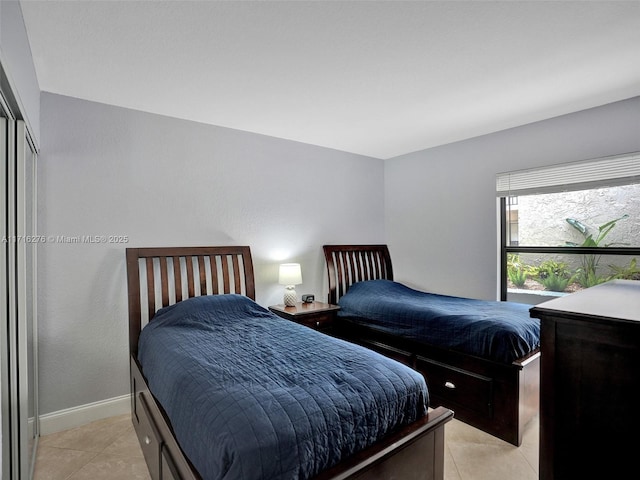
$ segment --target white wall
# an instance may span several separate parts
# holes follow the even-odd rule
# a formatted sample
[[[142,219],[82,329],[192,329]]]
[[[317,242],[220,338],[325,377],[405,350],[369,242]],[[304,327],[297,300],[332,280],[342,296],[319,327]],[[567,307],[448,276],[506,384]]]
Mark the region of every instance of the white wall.
[[[418,288],[440,293],[488,299],[497,299],[497,221],[495,191],[495,175],[501,172],[587,159],[640,150],[640,96],[628,100],[556,118],[394,158],[385,162],[385,225],[396,278]]]
[[[7,76],[22,115],[35,141],[39,145],[40,133],[40,91],[25,26],[19,1],[15,0],[1,0],[0,5],[0,60]]]
[[[298,293],[314,293],[318,299],[326,298],[325,266],[321,247],[323,243],[384,242],[383,161],[280,139],[159,116],[52,94],[43,93],[41,108],[42,130],[42,152],[39,161],[39,232],[45,236],[127,235],[128,244],[71,244],[47,242],[39,249],[39,346],[41,410],[43,414],[128,394],[127,323],[124,247],[130,246],[248,245],[252,248],[257,284],[257,301],[264,306],[282,302],[282,287],[277,284],[277,264],[283,261],[301,262],[304,284],[297,288]]]

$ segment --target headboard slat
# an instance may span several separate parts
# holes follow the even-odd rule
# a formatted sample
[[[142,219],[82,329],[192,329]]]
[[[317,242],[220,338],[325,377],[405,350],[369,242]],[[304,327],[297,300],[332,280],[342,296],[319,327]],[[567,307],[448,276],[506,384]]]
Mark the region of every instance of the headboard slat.
[[[219,256],[213,255],[209,257],[209,261],[211,272],[212,294],[216,295],[219,294],[219,286],[218,269],[217,264],[218,266],[218,260]]]
[[[185,260],[187,269],[188,289],[187,298],[191,298],[195,296],[195,283],[194,276],[193,261],[193,257],[185,257]]]
[[[372,274],[375,278],[379,278],[380,276],[379,259],[379,255],[377,254],[372,253]]]
[[[348,290],[351,285],[360,281],[379,279],[393,280],[393,271],[389,251],[387,245],[324,245],[323,247],[327,268],[329,284],[328,302],[336,305],[339,300]]]
[[[351,268],[349,268],[350,274],[350,283],[348,284],[353,283],[353,282],[356,277],[357,273],[356,272],[357,265],[356,264],[356,253],[352,251],[348,253],[347,258],[347,266]],[[345,269],[346,271],[346,266]]]
[[[222,256],[222,263],[223,283],[224,293],[229,293],[230,291],[230,285],[228,265],[227,256]]]
[[[206,278],[206,272],[204,260],[204,256],[198,254],[197,259],[199,273],[200,285],[200,295],[203,295],[207,293]]]
[[[156,310],[155,297],[155,278],[154,271],[153,258],[147,258],[146,261],[147,285],[148,306],[149,318],[154,314]]]
[[[241,277],[239,261],[237,256],[233,256],[232,259],[234,278],[235,286],[235,290],[236,292],[241,290]]]
[[[370,252],[371,258],[370,263],[371,261],[371,274],[372,278],[380,278],[381,274],[380,265],[380,255],[376,252]]]
[[[160,268],[161,285],[162,301],[162,306],[164,307],[169,305],[169,298],[168,279],[167,264],[168,260],[165,256],[165,258],[159,258]]]
[[[361,257],[358,253],[354,252],[353,251],[353,255],[355,260],[355,276],[352,280],[352,282],[359,281],[363,279],[363,267],[361,263]]]
[[[334,275],[338,278],[342,278],[343,273],[342,268],[342,255],[338,252],[334,253],[331,253],[331,266],[335,265],[334,270]],[[342,291],[342,282],[337,282],[339,290],[339,296],[342,296],[343,292]],[[326,264],[329,265],[329,263]],[[331,279],[331,274],[330,277]]]
[[[176,302],[183,300],[182,287],[181,264],[181,257],[177,256],[172,257],[173,265],[173,269],[175,281],[175,294]]]
[[[157,299],[161,297],[163,307],[196,296],[195,285],[197,273],[200,286],[198,295],[217,294],[220,290],[220,275],[223,281],[222,289],[224,293],[232,293],[244,295],[255,300],[255,285],[250,247],[245,246],[231,246],[227,247],[174,247],[152,248],[126,248],[129,315],[129,343],[131,353],[136,354],[139,336],[144,323],[151,320],[158,308]],[[183,287],[183,277],[186,272],[187,279],[187,293]],[[147,308],[141,308],[145,301]],[[173,266],[169,266],[169,257]],[[206,285],[212,285],[209,290]],[[233,284],[230,280],[233,275]],[[210,268],[206,268],[207,262]]]
[[[374,278],[372,269],[373,253],[371,252],[364,252],[363,255],[363,262],[365,265],[364,272],[365,272],[364,276],[364,280],[369,280]]]

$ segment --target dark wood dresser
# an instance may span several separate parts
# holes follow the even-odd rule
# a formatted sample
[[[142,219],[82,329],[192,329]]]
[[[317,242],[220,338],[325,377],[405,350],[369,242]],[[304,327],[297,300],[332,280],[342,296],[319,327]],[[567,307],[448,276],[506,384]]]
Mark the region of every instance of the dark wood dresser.
[[[629,478],[629,472],[635,471],[640,462],[635,456],[639,454],[640,414],[640,281],[615,280],[570,295],[543,303],[531,309],[531,316],[541,319],[540,476],[541,480]]]

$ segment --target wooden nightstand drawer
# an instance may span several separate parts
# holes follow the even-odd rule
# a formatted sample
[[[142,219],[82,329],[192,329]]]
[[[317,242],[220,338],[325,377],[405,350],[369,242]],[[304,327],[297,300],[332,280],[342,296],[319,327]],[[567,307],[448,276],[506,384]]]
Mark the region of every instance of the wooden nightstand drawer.
[[[305,317],[295,321],[308,327],[319,330],[324,330],[332,327],[334,322],[333,315],[322,314],[309,318]]]
[[[339,306],[318,302],[310,303],[298,303],[294,306],[275,305],[269,307],[269,310],[283,318],[306,326],[317,330],[328,331],[332,328],[336,313],[339,309]]]

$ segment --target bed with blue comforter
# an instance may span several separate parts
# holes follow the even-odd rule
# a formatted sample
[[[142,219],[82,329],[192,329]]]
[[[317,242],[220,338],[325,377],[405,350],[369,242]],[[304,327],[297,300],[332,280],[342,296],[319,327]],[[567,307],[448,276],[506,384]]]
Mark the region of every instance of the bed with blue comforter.
[[[323,334],[278,317],[241,294],[198,296],[161,309],[143,329],[139,337],[138,358],[150,389],[165,411],[181,448],[203,479],[308,479],[373,443],[399,427],[413,422],[426,413],[429,399],[425,381],[419,373],[365,348]]]
[[[540,345],[540,329],[539,320],[529,316],[530,306],[512,302],[487,301],[422,292],[397,282],[381,279],[354,283],[339,301],[340,309],[338,317],[388,334],[502,363],[510,363],[538,349]]]
[[[456,418],[519,447],[529,422],[536,417],[539,407],[540,357],[540,329],[538,320],[530,316],[529,305],[507,302],[488,301],[435,294],[416,290],[394,281],[393,266],[387,245],[324,245],[329,291],[329,302],[340,306],[334,334],[401,361],[424,374],[432,402],[455,410]]]

